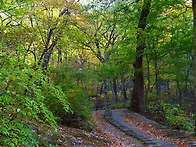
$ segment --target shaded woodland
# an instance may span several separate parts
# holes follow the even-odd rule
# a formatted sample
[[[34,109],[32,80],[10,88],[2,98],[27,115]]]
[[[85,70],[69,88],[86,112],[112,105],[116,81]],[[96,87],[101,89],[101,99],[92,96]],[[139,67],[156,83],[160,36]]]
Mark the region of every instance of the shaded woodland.
[[[178,0],[96,0],[92,2],[82,4],[78,1],[72,0],[0,0],[0,145],[5,146],[9,145],[14,146],[20,145],[29,146],[36,146],[40,145],[40,137],[35,137],[35,132],[32,128],[39,126],[46,125],[50,126],[53,130],[55,135],[55,129],[59,124],[91,130],[95,125],[92,119],[92,111],[121,108],[126,108],[146,116],[174,129],[192,131],[196,131],[196,71],[195,67],[196,35],[196,1]],[[36,134],[42,134],[45,132],[40,131]]]

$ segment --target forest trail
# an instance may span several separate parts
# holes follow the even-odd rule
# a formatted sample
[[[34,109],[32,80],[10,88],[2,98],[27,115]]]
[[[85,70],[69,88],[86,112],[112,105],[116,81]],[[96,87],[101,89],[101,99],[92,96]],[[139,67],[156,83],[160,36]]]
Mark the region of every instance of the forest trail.
[[[115,110],[106,110],[105,115],[106,120],[118,128],[127,135],[135,138],[143,145],[141,146],[155,147],[153,146],[159,147],[157,146],[164,147],[178,147],[176,146],[183,147],[195,147],[196,145],[196,138],[191,137],[189,132],[173,130],[169,129],[164,126],[157,123],[137,113],[132,112],[126,109],[117,109]]]
[[[171,147],[177,147],[177,146],[173,144],[173,143],[169,141],[165,141],[146,134],[147,133],[141,132],[142,131],[136,129],[128,123],[125,122],[122,116],[122,111],[120,111],[106,110],[105,115],[106,120],[110,122],[110,123],[118,128],[126,134],[126,135],[131,136],[135,138],[140,141],[143,145],[144,146],[150,146]]]
[[[68,127],[63,125],[59,125],[58,127],[58,131],[61,135],[57,137],[58,139],[57,141],[59,145],[57,146],[76,147],[142,147],[143,145],[142,143],[135,138],[127,135],[123,132],[105,120],[104,116],[105,110],[99,110],[97,111],[93,111],[93,115],[95,124],[95,128],[91,131],[83,130],[81,129]]]
[[[75,128],[72,128],[64,126],[59,126],[58,129],[61,134],[61,138],[58,140],[61,140],[61,146],[72,147],[162,147],[192,147],[196,146],[196,138],[190,138],[190,134],[183,132],[170,130],[163,126],[143,116],[125,109],[117,109],[113,110],[99,110],[93,112],[94,117],[94,121],[96,124],[96,126],[91,132]]]
[[[127,147],[139,147],[143,146],[142,144],[139,140],[132,136],[127,135],[112,124],[107,121],[104,115],[105,115],[105,110],[99,110],[94,112],[95,116],[96,116],[97,128],[99,130],[107,136],[109,137],[110,142],[112,142],[114,143],[110,146],[114,146],[113,147],[117,146],[122,147],[120,146]]]
[[[125,122],[122,116],[122,111],[120,111],[106,110],[105,116],[106,120],[110,122],[110,123],[118,128],[126,134],[126,135],[131,136],[139,140],[143,145],[144,146],[152,146],[169,147],[177,147],[177,146],[173,144],[173,143],[169,141],[165,141],[146,134],[147,133],[141,132],[142,131],[136,129],[128,123]]]

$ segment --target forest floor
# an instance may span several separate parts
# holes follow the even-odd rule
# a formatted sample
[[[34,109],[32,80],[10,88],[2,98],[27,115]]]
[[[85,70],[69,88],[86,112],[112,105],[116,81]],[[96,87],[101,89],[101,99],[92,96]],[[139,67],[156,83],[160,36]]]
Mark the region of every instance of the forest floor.
[[[59,144],[55,146],[78,147],[133,147],[137,147],[150,146],[146,144],[140,140],[135,136],[129,135],[110,124],[105,118],[104,115],[105,111],[103,110],[93,111],[95,127],[92,131],[83,130],[81,129],[68,127],[63,125],[58,125],[58,130],[59,134],[56,140]],[[135,131],[138,131],[156,139],[165,141],[166,142],[170,142],[174,144],[174,146],[185,147],[192,147],[196,146],[196,137],[192,137],[190,132],[180,131],[168,129],[160,125],[155,122],[150,120],[145,117],[127,110],[128,109],[117,109],[112,111],[116,114],[121,115],[122,119],[123,123],[125,123],[133,127]]]
[[[105,120],[104,115],[105,110],[101,110],[97,111],[94,111],[93,113],[95,125],[95,128],[91,131],[84,130],[76,128],[73,128],[62,125],[58,126],[58,132],[60,132],[61,136],[58,140],[59,146],[74,147],[108,147],[125,147],[142,146],[142,144],[136,139],[132,137],[128,136],[118,129]]]

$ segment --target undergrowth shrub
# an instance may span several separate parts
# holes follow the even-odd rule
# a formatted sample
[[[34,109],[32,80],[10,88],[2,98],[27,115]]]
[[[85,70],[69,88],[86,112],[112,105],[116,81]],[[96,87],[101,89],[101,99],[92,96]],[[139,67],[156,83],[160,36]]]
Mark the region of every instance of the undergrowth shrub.
[[[187,114],[181,107],[177,105],[173,105],[168,103],[161,103],[161,105],[159,106],[153,102],[150,102],[150,103],[147,107],[148,112],[156,115],[157,117],[162,117],[162,122],[164,125],[168,125],[172,127],[174,129],[184,130],[193,131],[194,129],[193,113],[192,115],[187,115]],[[160,118],[156,118],[158,119]]]
[[[59,99],[54,95],[53,95],[51,91],[47,90],[44,93],[45,100],[44,101],[44,102],[50,111],[57,117],[57,121],[61,121],[62,115],[67,113],[69,112],[65,110],[64,106],[68,106],[70,104],[66,101],[67,104],[65,105],[64,103],[66,102],[62,102],[64,101]],[[63,92],[64,98],[65,101],[66,99],[65,94]]]
[[[42,125],[43,124],[49,125],[55,130],[57,124],[56,122],[56,118],[44,103],[45,98],[43,94],[44,89],[51,92],[52,95],[56,97],[62,102],[61,100],[64,96],[62,91],[57,87],[47,82],[48,81],[46,76],[42,74],[42,71],[38,70],[31,69],[28,64],[26,64],[18,58],[13,55],[8,55],[0,52],[0,59],[1,63],[0,74],[0,132],[0,146],[36,146],[43,145],[41,138],[41,134],[32,129]],[[66,102],[63,102],[64,106],[64,110],[70,109]]]
[[[130,105],[130,100],[128,100],[124,102],[117,102],[116,104],[113,102],[109,102],[108,106],[106,108],[118,109],[121,108],[128,108]]]
[[[70,83],[68,84],[60,84],[60,85],[65,93],[65,94],[68,99],[69,104],[70,102],[70,108],[73,112],[77,118],[78,122],[79,120],[79,124],[81,127],[88,128],[90,129],[92,126],[91,119],[92,121],[92,113],[91,111],[93,106],[92,105],[88,100],[87,97],[82,88],[77,85],[77,84]]]
[[[55,85],[58,85],[62,90],[63,91],[68,103],[69,103],[70,108],[70,112],[63,111],[61,103],[53,96],[51,96],[50,92],[46,92],[46,98],[47,96],[46,102],[47,100],[46,104],[50,107],[48,108],[57,116],[61,118],[61,122],[71,126],[80,127],[87,129],[91,129],[93,127],[92,120],[92,113],[91,111],[93,106],[92,105],[88,99],[85,92],[84,91],[83,87],[79,86],[80,85],[76,83],[72,83],[72,78],[70,78],[69,74],[70,68],[68,71],[67,68],[62,66],[61,69],[57,68],[58,69],[50,69],[51,74],[51,78],[53,79]],[[80,81],[79,77],[76,78]]]
[[[172,105],[165,110],[166,112],[166,116],[165,114],[166,120],[166,124],[171,125],[173,128],[178,129],[182,129],[190,131],[193,131],[194,129],[193,120],[190,116],[186,115],[186,112],[182,110],[182,109],[178,107],[175,107]]]

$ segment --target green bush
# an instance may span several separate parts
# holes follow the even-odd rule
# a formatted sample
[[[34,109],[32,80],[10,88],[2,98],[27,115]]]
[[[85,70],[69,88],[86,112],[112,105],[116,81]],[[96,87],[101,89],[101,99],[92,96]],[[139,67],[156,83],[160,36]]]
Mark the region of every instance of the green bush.
[[[59,88],[54,86],[47,82],[48,81],[46,76],[42,74],[42,71],[38,70],[36,71],[32,69],[26,64],[21,61],[12,55],[8,56],[4,53],[0,53],[1,66],[0,71],[0,133],[0,146],[37,146],[41,144],[43,145],[39,138],[40,134],[32,129],[42,125],[43,124],[50,124],[55,130],[56,124],[56,117],[53,116],[52,112],[48,109],[44,103],[45,98],[43,94],[43,90],[51,91],[52,95],[56,97],[60,100],[63,98],[62,92]],[[67,110],[70,108],[64,100],[64,109]]]
[[[172,126],[173,128],[178,129],[184,129],[189,131],[193,131],[194,129],[193,121],[186,115],[184,111],[179,108],[175,107],[172,106],[171,108],[167,109],[166,110],[166,123]]]
[[[84,93],[83,89],[76,84],[70,83],[68,84],[60,84],[60,85],[65,93],[65,94],[68,99],[69,104],[70,102],[70,108],[73,113],[77,118],[77,119],[80,123],[78,124],[82,126],[81,127],[87,128],[91,128],[92,127],[91,118],[92,120],[92,115],[91,111],[93,106],[92,105],[88,100],[85,93]]]
[[[73,72],[73,68],[72,68],[65,66],[61,65],[63,66],[60,66],[60,68],[49,68],[50,74],[50,78],[54,83],[54,85],[59,85],[61,83],[66,83],[71,81],[71,79],[69,75],[69,74]]]
[[[66,124],[67,125],[82,127],[87,129],[91,129],[92,125],[91,121],[92,117],[92,113],[91,111],[93,106],[92,105],[87,98],[87,97],[82,87],[81,87],[76,83],[77,84],[72,83],[70,76],[68,71],[66,67],[62,66],[62,68],[58,69],[59,68],[55,69],[54,68],[50,70],[51,74],[51,78],[54,80],[54,84],[59,86],[58,87],[64,92],[64,96],[68,103],[70,108],[69,112],[64,111],[63,108],[62,102],[59,101],[56,97],[51,95],[50,90],[45,93],[46,100],[45,101],[46,104],[56,117],[57,116],[61,118],[61,122]],[[67,70],[67,74],[65,71]]]
[[[192,117],[186,115],[186,112],[180,108],[180,107],[176,105],[177,106],[167,103],[161,103],[161,105],[159,106],[153,102],[150,102],[148,106],[147,107],[147,112],[155,114],[157,116],[161,116],[163,120],[163,124],[168,125],[175,129],[181,129],[191,131],[195,130],[194,129],[193,115]]]
[[[130,100],[128,100],[124,102],[119,102],[115,104],[114,102],[109,102],[108,106],[106,107],[107,109],[110,108],[118,109],[121,108],[129,108],[130,106]]]

